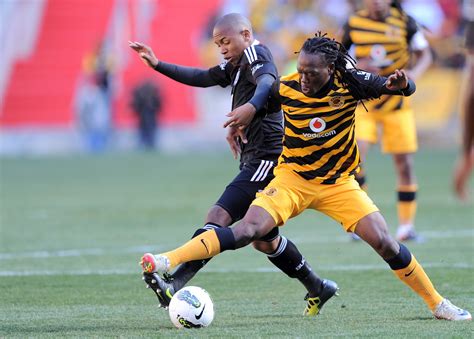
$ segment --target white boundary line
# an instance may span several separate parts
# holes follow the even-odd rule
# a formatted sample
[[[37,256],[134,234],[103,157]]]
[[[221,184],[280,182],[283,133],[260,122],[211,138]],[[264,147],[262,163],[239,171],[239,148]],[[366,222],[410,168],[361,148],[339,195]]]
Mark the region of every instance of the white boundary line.
[[[0,253],[0,260],[12,260],[22,258],[29,258],[33,259],[50,258],[78,257],[85,256],[97,256],[130,253],[135,253],[158,252],[182,245],[180,244],[173,244],[165,246],[161,245],[151,246],[139,246],[119,248],[92,248],[76,249],[52,251],[15,252],[10,252]],[[427,239],[442,239],[463,238],[470,237],[474,238],[474,229],[460,229],[451,231],[421,231],[420,235]],[[294,237],[289,237],[295,244],[314,244],[343,243],[352,243],[347,234],[342,236],[325,236],[313,239]]]
[[[126,275],[135,274],[139,276],[141,275],[140,271],[128,269],[111,269],[107,270],[97,269],[87,269],[85,270],[71,270],[63,271],[47,270],[13,271],[0,271],[0,277],[42,276],[56,276],[65,275],[72,276],[95,275]],[[389,270],[389,266],[384,264],[364,265],[353,264],[355,265],[321,265],[317,267],[318,271],[362,271],[385,270]],[[259,268],[243,269],[235,269],[227,268],[217,269],[207,268],[202,272],[207,273],[267,273],[280,272],[278,269],[270,267],[257,267]],[[423,263],[424,268],[468,269],[471,270],[474,268],[474,264],[464,263]]]
[[[136,247],[118,248],[108,248],[110,249],[102,248],[76,249],[67,250],[49,251],[18,252],[12,252],[0,253],[0,260],[9,260],[27,258],[35,259],[69,257],[92,256],[98,256],[116,254],[120,253],[124,254],[129,253],[135,253],[158,252],[166,249],[170,246],[134,246]]]
[[[180,245],[182,244],[176,244],[164,246],[160,245],[156,246],[139,246],[120,248],[100,248],[78,249],[51,251],[14,252],[8,252],[0,253],[0,261],[5,260],[15,260],[25,258],[37,259],[48,258],[74,257],[87,256],[97,256],[132,253],[160,252]],[[423,231],[419,234],[426,239],[441,239],[474,237],[474,229],[459,229],[452,231]],[[332,237],[326,236],[318,238],[316,234],[313,239],[312,237],[307,238],[289,237],[295,244],[322,243],[326,244],[331,243],[352,243],[348,235]]]

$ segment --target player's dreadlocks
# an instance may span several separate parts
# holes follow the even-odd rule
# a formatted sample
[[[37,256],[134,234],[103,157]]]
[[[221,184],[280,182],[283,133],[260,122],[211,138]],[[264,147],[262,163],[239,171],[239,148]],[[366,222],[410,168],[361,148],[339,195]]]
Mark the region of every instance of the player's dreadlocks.
[[[344,46],[340,43],[325,36],[328,34],[319,32],[315,33],[315,36],[306,40],[301,50],[309,54],[318,54],[322,56],[328,65],[333,63],[335,67],[335,76],[342,86],[350,90],[355,98],[361,98],[366,96],[367,91],[371,89],[361,84],[352,74],[354,71],[358,71],[355,60],[350,56]],[[347,68],[352,66],[352,69]]]

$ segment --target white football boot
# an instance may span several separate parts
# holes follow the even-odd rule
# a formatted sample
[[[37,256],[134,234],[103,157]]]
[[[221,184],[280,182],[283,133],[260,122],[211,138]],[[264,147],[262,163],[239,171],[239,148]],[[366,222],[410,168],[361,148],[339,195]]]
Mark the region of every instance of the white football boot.
[[[139,263],[142,268],[144,273],[153,273],[157,272],[160,274],[168,273],[171,268],[170,260],[165,256],[160,254],[154,255],[151,253],[145,253],[142,257]]]
[[[469,312],[458,307],[454,305],[447,299],[443,299],[436,307],[434,311],[433,310],[433,315],[438,319],[450,320],[453,321],[472,320],[472,316]]]
[[[409,224],[405,224],[398,226],[396,234],[396,240],[401,242],[406,241],[414,240],[418,240],[418,236],[414,229],[413,225]]]

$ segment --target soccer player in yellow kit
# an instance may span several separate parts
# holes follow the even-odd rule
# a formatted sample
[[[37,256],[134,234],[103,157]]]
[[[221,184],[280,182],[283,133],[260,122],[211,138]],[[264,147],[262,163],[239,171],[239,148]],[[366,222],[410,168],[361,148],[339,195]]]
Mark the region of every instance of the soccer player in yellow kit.
[[[158,60],[150,47],[138,42],[130,42],[130,47],[137,52],[144,63],[155,70],[181,83],[197,87],[209,87],[214,86],[231,87],[232,114],[239,112],[254,112],[249,119],[244,138],[239,144],[235,143],[231,144],[234,155],[240,154],[240,171],[227,186],[219,199],[207,214],[205,225],[195,231],[194,236],[213,228],[227,227],[241,219],[245,214],[258,191],[263,190],[273,177],[273,169],[282,150],[283,125],[283,114],[278,100],[269,96],[273,83],[279,76],[270,50],[254,38],[250,21],[239,13],[230,13],[218,19],[213,30],[213,39],[224,60],[221,64],[207,69],[202,69],[173,64]],[[291,240],[279,234],[279,227],[274,227],[269,233],[252,243],[255,248],[267,254],[268,259],[277,267],[292,279],[296,279],[306,288],[308,298],[319,296],[322,302],[316,308],[309,305],[307,311],[308,315],[317,315],[324,303],[336,294],[338,288],[336,283],[318,276]],[[144,274],[144,280],[157,296],[161,306],[167,308],[174,292],[180,289],[192,279],[195,275],[210,260],[200,260],[183,263],[171,276],[162,278],[153,272]],[[231,128],[226,139],[234,141],[241,132],[238,128]]]
[[[314,209],[328,215],[342,225],[345,231],[354,232],[374,249],[400,279],[422,298],[436,318],[450,320],[471,320],[470,313],[453,305],[439,294],[422,268],[408,248],[398,242],[390,235],[385,221],[378,209],[354,178],[359,166],[359,153],[355,137],[355,109],[359,100],[379,97],[384,94],[399,95],[411,95],[415,89],[414,81],[408,79],[404,71],[397,70],[387,77],[347,68],[346,63],[351,60],[344,48],[337,42],[319,34],[305,42],[300,51],[297,62],[297,72],[281,78],[280,85],[276,81],[274,95],[280,100],[284,114],[285,126],[282,153],[275,171],[275,177],[252,203],[244,218],[233,227],[210,230],[201,234],[177,249],[157,255],[146,253],[142,258],[141,265],[145,272],[167,272],[184,262],[212,257],[226,250],[236,249],[247,245],[276,226],[281,226],[289,219],[308,209]],[[226,126],[243,127],[248,117],[239,112],[226,121]],[[307,300],[316,306],[321,300],[317,297]]]
[[[366,8],[351,16],[343,29],[341,42],[348,51],[353,46],[353,53],[357,62],[357,67],[386,77],[397,69],[408,68],[406,72],[409,78],[416,81],[430,65],[432,59],[428,43],[413,18],[407,15],[395,1],[385,0],[365,0]],[[397,189],[398,201],[397,206],[399,223],[396,235],[398,241],[415,240],[417,236],[414,227],[417,206],[416,202],[417,184],[414,168],[414,154],[417,150],[417,140],[414,113],[409,103],[409,99],[405,97],[385,95],[380,100],[365,103],[366,109],[361,104],[356,112],[356,137],[361,154],[361,160],[364,166],[362,170],[356,176],[357,180],[363,189],[366,189],[365,160],[370,145],[378,142],[378,128],[381,127],[381,142],[382,152],[392,154],[397,176]]]

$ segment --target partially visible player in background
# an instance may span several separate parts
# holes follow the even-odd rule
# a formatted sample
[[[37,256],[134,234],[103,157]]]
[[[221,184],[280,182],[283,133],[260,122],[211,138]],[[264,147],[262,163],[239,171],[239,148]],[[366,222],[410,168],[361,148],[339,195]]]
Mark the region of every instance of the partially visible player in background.
[[[408,77],[415,81],[425,72],[432,62],[432,57],[428,43],[414,19],[404,12],[397,1],[383,0],[365,0],[365,8],[350,17],[343,29],[341,41],[348,51],[353,45],[353,53],[357,62],[357,67],[386,77],[396,69],[406,68]],[[397,176],[398,214],[399,224],[396,235],[397,240],[401,241],[417,239],[417,235],[414,228],[417,204],[416,200],[417,186],[417,181],[414,169],[414,154],[417,150],[417,140],[414,113],[410,106],[407,98],[396,96],[382,96],[380,100],[365,103],[368,113],[363,106],[359,106],[356,115],[356,136],[360,151],[363,168],[356,178],[363,189],[367,189],[365,162],[370,144],[375,144],[378,140],[378,126],[382,128],[382,136],[381,140],[382,152],[392,154]]]
[[[468,184],[468,180],[471,175],[474,168],[474,0],[465,0],[463,4],[463,13],[466,20],[465,35],[466,61],[463,83],[463,92],[462,107],[461,111],[463,116],[462,125],[463,132],[462,135],[462,150],[453,175],[453,181],[454,189],[458,198],[464,201],[468,201],[468,193],[467,188]]]
[[[207,214],[205,225],[194,233],[193,237],[209,230],[227,227],[243,217],[247,211],[257,192],[263,189],[274,178],[273,169],[282,150],[283,120],[280,104],[276,99],[269,100],[270,90],[278,75],[271,53],[268,48],[254,38],[251,25],[248,19],[239,14],[228,14],[218,20],[213,31],[213,39],[225,61],[214,67],[205,70],[166,63],[157,59],[151,48],[139,42],[129,42],[130,47],[136,51],[145,64],[157,71],[179,82],[192,86],[201,87],[220,86],[224,87],[232,86],[232,115],[250,115],[250,119],[246,121],[246,129],[231,127],[227,137],[235,158],[240,154],[240,172],[227,187],[219,199]],[[252,244],[256,249],[266,254],[271,262],[290,277],[298,279],[308,291],[305,315],[316,315],[326,301],[337,292],[337,284],[329,280],[323,280],[318,277],[293,243],[279,234],[278,228],[275,227]],[[171,276],[162,278],[155,273],[144,273],[144,279],[154,290],[162,306],[167,307],[173,293],[185,285],[210,259],[184,263]]]

